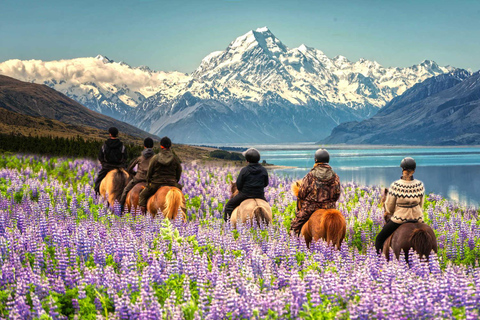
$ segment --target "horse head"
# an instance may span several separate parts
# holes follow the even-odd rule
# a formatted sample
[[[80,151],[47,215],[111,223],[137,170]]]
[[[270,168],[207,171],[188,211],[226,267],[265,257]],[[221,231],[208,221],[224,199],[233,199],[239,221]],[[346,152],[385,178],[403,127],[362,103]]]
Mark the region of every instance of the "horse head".
[[[294,196],[298,197],[298,193],[302,183],[302,180],[298,180],[294,182],[293,182],[291,186],[291,190]],[[301,201],[297,199],[297,211],[300,210],[301,206]]]
[[[298,196],[299,189],[301,185],[302,181],[303,180],[298,180],[294,182],[293,182],[291,186],[291,190],[294,196]]]
[[[234,181],[230,182],[231,196],[231,198],[230,199],[237,195],[239,191],[237,187],[236,182],[232,182]]]
[[[388,193],[388,188],[383,188],[381,192],[382,193],[380,203],[384,211],[384,219],[387,224],[391,219],[392,215],[387,212],[385,204]]]

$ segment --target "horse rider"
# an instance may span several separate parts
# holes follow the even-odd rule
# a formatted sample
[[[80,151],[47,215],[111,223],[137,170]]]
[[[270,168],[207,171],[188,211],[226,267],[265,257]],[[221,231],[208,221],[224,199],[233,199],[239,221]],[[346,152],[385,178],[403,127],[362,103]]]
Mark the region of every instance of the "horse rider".
[[[264,193],[264,188],[268,186],[269,182],[268,172],[259,162],[260,158],[260,154],[258,150],[254,148],[251,148],[246,151],[244,155],[248,165],[242,168],[237,178],[236,183],[238,194],[229,200],[225,206],[224,215],[224,220],[227,221],[230,217],[235,208],[239,206],[241,202],[247,199],[254,198],[261,199],[266,201]]]
[[[146,207],[148,199],[156,193],[158,189],[164,186],[172,186],[181,189],[183,186],[178,183],[181,177],[182,170],[181,161],[171,149],[172,143],[168,137],[163,137],[160,142],[161,149],[150,161],[146,176],[147,187],[139,194],[139,205],[142,213],[146,213]]]
[[[109,133],[109,137],[102,146],[97,159],[101,162],[101,169],[98,173],[95,183],[94,189],[98,195],[100,192],[100,186],[101,182],[105,177],[109,171],[119,168],[125,168],[126,164],[127,156],[127,152],[126,148],[123,144],[118,137],[119,130],[115,127],[110,127],[108,131]]]
[[[314,166],[310,171],[303,179],[297,195],[297,205],[296,218],[292,221],[290,234],[295,235],[299,235],[303,225],[307,222],[312,214],[319,209],[335,209],[337,201],[340,195],[341,186],[339,178],[328,163],[330,159],[329,152],[325,149],[318,149],[315,153],[315,162]],[[300,201],[302,202],[301,209],[298,210]]]
[[[121,208],[123,212],[124,205],[127,197],[128,192],[137,184],[142,182],[146,182],[147,171],[151,160],[154,155],[153,147],[154,143],[153,139],[149,137],[144,139],[144,149],[139,157],[133,160],[128,167],[127,171],[133,178],[127,185],[124,189],[120,201]]]
[[[421,181],[414,179],[413,175],[416,168],[416,163],[413,158],[407,157],[401,161],[402,175],[400,179],[393,182],[390,187],[385,202],[385,210],[387,215],[391,215],[390,221],[385,224],[383,228],[377,236],[375,241],[375,245],[377,252],[382,251],[384,243],[389,236],[402,224],[406,222],[423,222],[423,216],[424,194],[425,193],[424,186]]]

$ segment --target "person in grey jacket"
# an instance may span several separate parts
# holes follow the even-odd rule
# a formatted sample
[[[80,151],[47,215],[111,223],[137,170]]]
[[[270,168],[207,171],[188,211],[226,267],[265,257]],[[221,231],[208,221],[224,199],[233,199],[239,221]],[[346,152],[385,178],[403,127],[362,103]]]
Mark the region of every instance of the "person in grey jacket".
[[[124,189],[120,200],[120,204],[122,208],[122,212],[127,196],[128,192],[137,184],[142,182],[146,182],[147,171],[149,167],[150,161],[154,155],[153,147],[154,145],[153,138],[147,137],[144,141],[144,149],[141,154],[142,155],[132,161],[127,169],[127,171],[133,178],[127,185]]]

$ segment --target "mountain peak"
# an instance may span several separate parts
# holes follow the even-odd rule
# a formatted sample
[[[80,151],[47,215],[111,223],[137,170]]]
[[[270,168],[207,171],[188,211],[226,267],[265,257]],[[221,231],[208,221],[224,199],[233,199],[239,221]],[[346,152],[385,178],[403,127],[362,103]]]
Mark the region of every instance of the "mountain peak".
[[[254,31],[261,33],[271,33],[271,32],[267,26],[259,28],[258,28]]]
[[[107,57],[103,55],[99,55],[101,54],[98,55],[94,58],[101,61],[104,63],[111,63],[115,61],[111,60]]]
[[[305,44],[301,44],[297,49],[302,52],[305,52],[309,50],[309,49]]]
[[[271,55],[276,56],[287,51],[287,47],[266,27],[264,27],[255,29],[250,31],[231,42],[227,50],[242,51],[246,52],[258,47],[261,47],[266,53]]]

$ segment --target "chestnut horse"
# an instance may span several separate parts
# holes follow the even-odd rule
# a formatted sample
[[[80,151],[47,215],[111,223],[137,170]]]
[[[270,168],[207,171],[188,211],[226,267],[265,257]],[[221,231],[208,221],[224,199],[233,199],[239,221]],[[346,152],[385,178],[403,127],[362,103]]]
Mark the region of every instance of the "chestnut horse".
[[[127,172],[123,169],[114,169],[109,171],[105,177],[101,182],[100,187],[100,195],[105,198],[108,194],[108,198],[107,200],[110,206],[113,207],[115,200],[120,201],[121,196],[126,185],[128,181],[128,176]]]
[[[341,212],[336,209],[318,209],[312,214],[307,222],[302,226],[301,233],[304,237],[308,248],[312,240],[317,241],[320,239],[326,240],[327,244],[332,244],[339,250],[346,233],[346,221]],[[302,180],[300,180],[293,183],[291,187],[292,193],[297,197]],[[301,201],[297,200],[297,210],[300,210],[302,205]]]
[[[265,225],[267,225],[272,222],[272,211],[270,205],[266,201],[262,199],[253,198],[251,199],[247,199],[241,202],[241,203],[232,213],[230,220],[233,227],[236,228],[237,222],[239,221],[245,224],[247,220],[251,220],[255,219],[259,227],[262,220]],[[238,190],[235,182],[231,182],[231,198],[238,194]]]
[[[435,234],[432,228],[427,224],[420,222],[407,222],[399,226],[392,235],[388,238],[386,240],[383,247],[383,252],[387,259],[389,259],[390,248],[392,249],[397,259],[398,259],[402,250],[404,251],[406,260],[408,263],[408,253],[411,247],[416,251],[420,258],[425,257],[427,261],[432,250],[437,253],[438,248]],[[385,200],[389,190],[386,188],[382,191],[381,203],[384,209],[384,219],[386,223],[388,223],[392,215],[387,213],[385,209]]]
[[[147,211],[151,213],[154,218],[160,209],[164,216],[165,217],[171,220],[176,218],[179,207],[182,211],[183,220],[186,221],[186,210],[185,199],[183,194],[181,190],[176,187],[168,186],[163,186],[157,190],[157,191],[154,195],[150,197],[147,203]]]
[[[140,192],[146,187],[146,183],[144,182],[140,182],[135,185],[128,193],[125,202],[125,207],[127,211],[131,211],[137,208],[138,207],[139,197]]]

